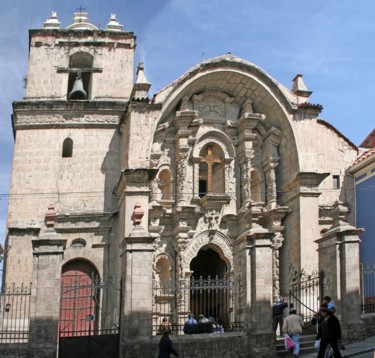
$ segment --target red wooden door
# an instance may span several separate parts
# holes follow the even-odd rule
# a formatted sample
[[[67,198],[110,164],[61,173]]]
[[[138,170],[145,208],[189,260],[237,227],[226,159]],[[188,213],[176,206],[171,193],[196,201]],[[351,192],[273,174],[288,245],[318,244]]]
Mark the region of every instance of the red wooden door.
[[[95,286],[95,270],[92,265],[84,261],[74,261],[67,264],[63,267],[61,282],[61,299],[60,308],[59,331],[60,337],[82,336],[93,335],[96,327],[97,318],[96,314],[99,301],[99,292]]]

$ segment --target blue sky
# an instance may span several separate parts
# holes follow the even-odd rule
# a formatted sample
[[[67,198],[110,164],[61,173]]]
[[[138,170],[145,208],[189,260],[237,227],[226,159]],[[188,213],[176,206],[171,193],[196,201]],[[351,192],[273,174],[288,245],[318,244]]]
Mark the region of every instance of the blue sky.
[[[125,0],[21,0],[17,1],[3,0],[0,16],[0,243],[4,242],[7,205],[13,146],[13,137],[11,123],[12,101],[20,100],[24,97],[23,79],[27,72],[28,48],[28,29],[42,28],[45,20],[50,17],[51,11],[56,11],[63,28],[72,23],[73,14],[81,5],[88,12],[89,22],[103,29],[108,21],[111,13],[115,13],[124,30],[134,32],[137,37],[136,63],[144,60],[146,77],[152,83],[151,94],[164,87],[200,61],[230,52],[259,66],[287,88],[291,88],[294,76],[300,72],[309,90],[314,91],[309,101],[323,105],[324,109],[320,117],[330,123],[355,144],[359,145],[375,126],[373,116],[373,105],[375,94],[375,49],[374,45],[375,31],[375,0],[362,0],[359,5],[351,0]]]

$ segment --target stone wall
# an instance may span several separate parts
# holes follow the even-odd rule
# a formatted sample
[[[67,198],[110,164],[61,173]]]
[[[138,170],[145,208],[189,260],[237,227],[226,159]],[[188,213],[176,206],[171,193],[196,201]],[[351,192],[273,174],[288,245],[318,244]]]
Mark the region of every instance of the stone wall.
[[[27,358],[29,357],[28,350],[28,343],[1,343],[0,346],[0,356],[3,358]]]
[[[251,350],[251,343],[248,336],[244,333],[238,332],[236,333],[214,334],[203,334],[188,336],[171,336],[174,347],[179,353],[181,358],[216,358],[220,357],[233,358],[270,358],[273,356],[267,355],[252,355]],[[158,355],[158,344],[160,337],[157,336],[150,339],[128,340],[124,343],[126,347],[122,358],[128,357],[147,358],[156,358]]]

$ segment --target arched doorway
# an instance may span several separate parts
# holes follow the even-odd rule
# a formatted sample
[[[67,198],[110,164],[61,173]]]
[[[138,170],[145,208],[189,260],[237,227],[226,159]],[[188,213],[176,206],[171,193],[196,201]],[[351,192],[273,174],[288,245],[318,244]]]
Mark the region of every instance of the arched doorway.
[[[74,260],[64,265],[62,270],[61,283],[61,297],[60,308],[59,331],[60,337],[83,336],[92,335],[97,327],[98,309],[100,297],[99,296],[99,291],[96,287],[95,282],[98,278],[97,270],[89,262],[81,260]]]
[[[230,287],[226,278],[226,274],[228,270],[227,265],[221,258],[219,254],[209,246],[203,246],[200,250],[195,258],[190,262],[190,268],[192,272],[190,296],[190,310],[197,318],[201,314],[227,328],[229,319],[228,315],[229,307],[228,301],[230,292]]]

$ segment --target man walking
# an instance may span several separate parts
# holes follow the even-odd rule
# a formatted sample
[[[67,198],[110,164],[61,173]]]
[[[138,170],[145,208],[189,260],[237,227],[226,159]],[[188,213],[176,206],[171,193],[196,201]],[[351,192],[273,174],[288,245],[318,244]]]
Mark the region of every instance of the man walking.
[[[297,313],[295,309],[291,309],[289,313],[291,313],[284,320],[282,330],[284,334],[287,333],[292,339],[295,345],[295,346],[292,352],[294,358],[298,358],[299,356],[300,343],[299,342],[300,334],[302,333],[303,321],[301,317],[297,315]]]

